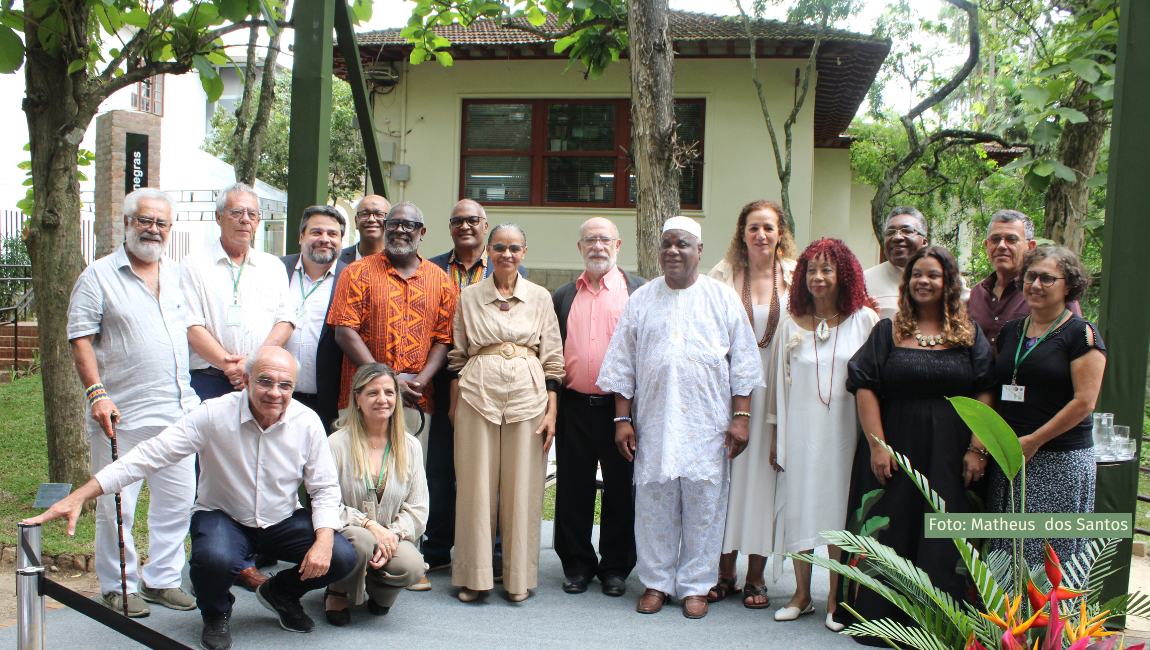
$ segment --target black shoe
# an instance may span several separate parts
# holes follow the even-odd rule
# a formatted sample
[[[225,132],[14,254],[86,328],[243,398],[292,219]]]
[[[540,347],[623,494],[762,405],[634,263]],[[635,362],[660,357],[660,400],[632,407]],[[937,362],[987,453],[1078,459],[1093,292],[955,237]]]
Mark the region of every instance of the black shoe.
[[[573,594],[583,593],[587,590],[590,579],[583,576],[577,576],[573,577],[568,577],[563,581],[562,588],[566,593]]]
[[[273,588],[273,581],[269,580],[259,587],[256,591],[257,598],[261,604],[278,615],[281,627],[288,631],[304,633],[311,632],[314,628],[314,622],[304,611],[298,598],[278,594]]]
[[[624,595],[626,591],[626,580],[618,576],[606,576],[600,579],[602,586],[602,592],[606,595],[615,597],[619,597]]]
[[[385,607],[375,602],[369,595],[367,600],[367,604],[369,612],[374,615],[379,616],[388,614],[390,607]]]
[[[254,565],[257,569],[271,567],[275,566],[278,562],[276,558],[262,554],[256,554],[253,559]]]
[[[493,581],[500,584],[503,580],[503,568],[502,555],[498,554],[493,556]]]
[[[229,650],[232,645],[232,639],[229,627],[230,612],[224,614],[212,616],[203,616],[203,629],[199,646],[205,650]]]
[[[333,591],[326,588],[324,594],[325,598],[325,616],[329,624],[334,626],[343,627],[349,625],[351,621],[350,609],[346,606],[340,610],[332,610],[326,609],[326,597],[347,598],[347,594]]]
[[[428,567],[427,572],[429,572],[451,568],[452,562],[450,555],[429,555],[424,555],[424,560]]]

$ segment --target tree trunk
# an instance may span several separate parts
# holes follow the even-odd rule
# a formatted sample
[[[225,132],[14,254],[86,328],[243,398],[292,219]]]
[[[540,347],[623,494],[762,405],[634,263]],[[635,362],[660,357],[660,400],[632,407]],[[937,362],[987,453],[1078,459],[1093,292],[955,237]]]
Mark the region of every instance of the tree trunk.
[[[31,263],[38,325],[50,481],[81,485],[89,479],[88,444],[85,423],[88,413],[83,387],[76,372],[67,336],[67,311],[71,290],[84,264],[80,252],[80,202],[77,169],[78,145],[59,136],[76,118],[79,106],[77,98],[81,91],[72,85],[74,78],[86,78],[82,71],[70,76],[66,73],[69,63],[75,57],[64,51],[59,58],[53,58],[40,47],[35,26],[29,21],[26,28],[27,57],[25,62],[26,94],[23,107],[28,123],[35,204],[32,216],[26,221],[24,237]],[[80,2],[69,15],[71,33],[86,34],[88,29],[88,9]],[[86,52],[87,43],[80,43],[81,49]]]
[[[249,29],[249,38],[246,51],[247,58],[244,79],[244,87],[240,102],[235,112],[236,124],[233,133],[233,163],[236,173],[237,181],[244,182],[240,177],[240,170],[246,165],[248,146],[248,122],[250,114],[251,99],[256,85],[256,58],[259,28],[254,26]]]
[[[237,180],[254,187],[262,152],[262,148],[275,99],[276,65],[279,49],[281,31],[271,35],[264,63],[257,111],[247,141],[247,150],[242,163],[237,165]]]
[[[1107,113],[1100,100],[1085,100],[1082,96],[1090,91],[1090,85],[1079,79],[1067,106],[1081,111],[1088,117],[1087,121],[1076,124],[1066,123],[1058,143],[1056,158],[1068,167],[1077,172],[1075,181],[1071,182],[1055,177],[1045,193],[1045,222],[1043,236],[1080,254],[1084,243],[1084,233],[1081,223],[1086,219],[1090,192],[1087,182],[1094,175],[1106,132]]]
[[[658,257],[661,229],[665,220],[678,214],[680,209],[679,184],[681,173],[675,159],[676,139],[673,93],[674,73],[672,43],[669,32],[668,0],[636,0],[630,4],[628,12],[628,31],[632,100],[632,168],[636,177],[637,236],[638,270],[641,277],[652,278],[661,275]]]

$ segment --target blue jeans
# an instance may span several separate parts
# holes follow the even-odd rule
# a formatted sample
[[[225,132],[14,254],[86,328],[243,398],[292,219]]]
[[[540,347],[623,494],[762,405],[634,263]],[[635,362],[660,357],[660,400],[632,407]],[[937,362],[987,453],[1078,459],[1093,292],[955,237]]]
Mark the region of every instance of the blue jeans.
[[[236,578],[245,565],[245,558],[259,552],[285,562],[299,564],[316,540],[310,513],[307,509],[298,509],[285,520],[266,528],[245,527],[221,511],[197,511],[192,513],[190,529],[192,544],[190,575],[202,615],[213,616],[230,612],[233,600],[230,590]],[[322,588],[347,576],[356,566],[356,553],[350,542],[342,535],[334,534],[329,570],[325,575],[303,581],[297,568],[283,569],[270,579],[271,589],[298,599],[311,590]]]
[[[191,372],[191,386],[199,398],[203,401],[216,398],[232,392],[239,389],[234,388],[227,378],[199,372]]]

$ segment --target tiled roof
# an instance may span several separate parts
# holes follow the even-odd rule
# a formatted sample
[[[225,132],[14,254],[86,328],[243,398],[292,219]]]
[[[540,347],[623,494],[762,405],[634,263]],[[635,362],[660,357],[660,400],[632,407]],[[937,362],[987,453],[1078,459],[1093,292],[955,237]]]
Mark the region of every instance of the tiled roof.
[[[817,62],[818,78],[814,96],[816,146],[832,146],[854,117],[891,46],[890,40],[843,30],[830,29],[824,35]],[[456,61],[494,59],[567,58],[565,54],[556,54],[551,47],[542,47],[546,39],[522,30],[502,27],[496,20],[476,20],[467,29],[457,25],[434,27],[435,33],[448,39],[453,44],[452,53]],[[749,52],[743,25],[737,18],[671,10],[670,25],[677,58],[746,58]],[[807,58],[817,31],[817,26],[756,19],[751,25],[756,41],[757,56],[767,58]],[[356,34],[364,65],[405,59],[411,48],[400,35],[400,28]],[[342,55],[336,46],[334,53],[333,67],[337,75],[344,76],[345,67]],[[550,32],[558,30],[553,17],[542,28]]]

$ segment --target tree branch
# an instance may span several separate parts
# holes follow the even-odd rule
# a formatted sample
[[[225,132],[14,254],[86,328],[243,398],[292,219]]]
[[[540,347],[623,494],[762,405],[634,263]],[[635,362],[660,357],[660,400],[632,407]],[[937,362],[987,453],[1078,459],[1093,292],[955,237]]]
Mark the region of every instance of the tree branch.
[[[616,17],[601,17],[587,21],[573,24],[561,31],[555,32],[550,32],[529,24],[524,24],[507,19],[499,24],[502,29],[513,29],[530,33],[550,41],[560,40],[584,29],[596,26],[610,26],[615,27],[627,25],[625,19],[621,21]]]
[[[224,35],[236,31],[253,27],[268,27],[269,23],[264,20],[249,20],[233,23],[216,29],[206,33],[198,42],[198,47],[202,49]],[[295,28],[291,20],[283,21],[277,20],[274,24],[281,29],[288,29]]]
[[[980,41],[977,6],[965,0],[945,0],[949,3],[967,13],[969,49],[968,56],[963,65],[949,81],[914,107],[905,115],[900,118],[912,141],[911,150],[915,149],[918,137],[913,125],[913,120],[929,109],[935,106],[948,96],[965,81],[978,62],[980,54]]]
[[[177,0],[164,0],[163,5],[149,16],[149,26],[136,32],[120,51],[107,65],[104,70],[96,79],[97,83],[94,90],[89,91],[93,97],[98,96],[100,101],[110,96],[110,92],[99,96],[101,89],[105,88],[113,78],[115,71],[119,69],[122,63],[134,60],[147,42],[155,35],[155,31],[161,17],[161,12],[170,11]]]
[[[69,127],[60,134],[61,138],[69,143],[73,140],[78,145],[92,119],[98,111],[103,100],[121,89],[159,74],[182,74],[188,72],[192,67],[190,63],[183,63],[176,61],[167,61],[163,62],[150,62],[136,68],[99,86],[97,90],[89,93],[72,120]]]

